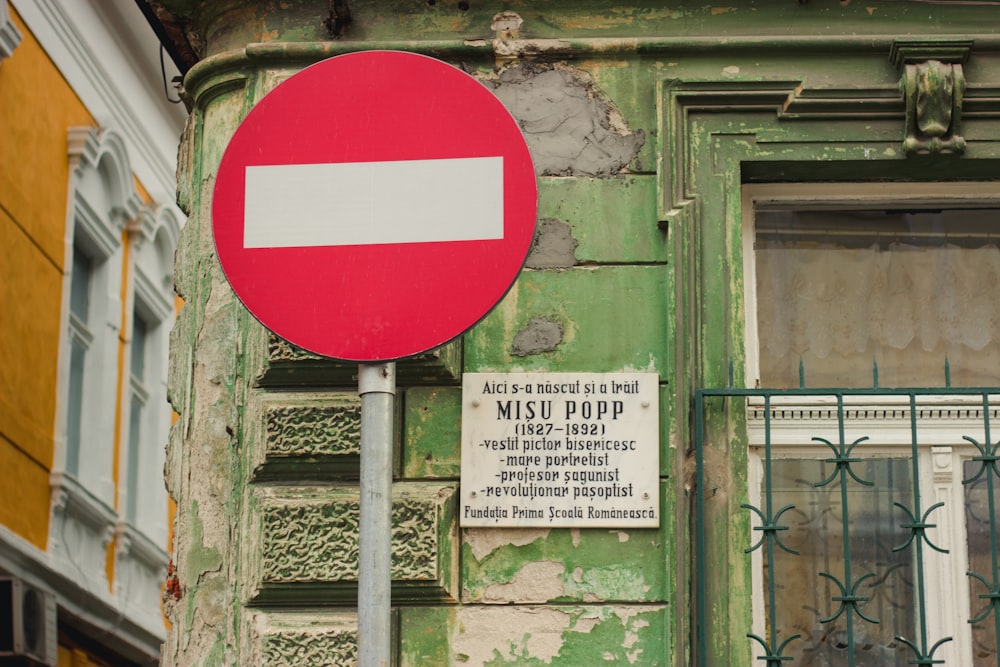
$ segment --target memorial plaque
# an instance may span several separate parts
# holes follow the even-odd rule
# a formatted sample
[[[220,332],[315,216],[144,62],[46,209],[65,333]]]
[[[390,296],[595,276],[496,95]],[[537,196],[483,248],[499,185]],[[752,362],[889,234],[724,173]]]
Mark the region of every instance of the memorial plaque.
[[[657,373],[470,373],[463,376],[461,489],[460,519],[462,527],[655,527],[659,525],[658,475],[659,461],[658,377]]]

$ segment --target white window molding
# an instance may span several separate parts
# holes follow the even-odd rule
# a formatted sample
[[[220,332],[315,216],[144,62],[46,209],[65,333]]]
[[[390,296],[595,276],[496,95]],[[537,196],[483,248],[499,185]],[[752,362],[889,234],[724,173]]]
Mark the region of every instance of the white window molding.
[[[161,608],[161,589],[166,574],[169,557],[162,545],[153,541],[142,531],[120,520],[115,529],[116,557],[115,596],[125,613],[144,627],[162,632],[164,623]]]
[[[169,332],[174,321],[173,256],[179,236],[180,226],[171,209],[147,207],[129,224],[130,262],[126,312],[132,313],[128,321],[125,376],[120,399],[122,407],[120,466],[118,497],[119,516],[115,531],[115,592],[127,613],[149,626],[162,625],[159,600],[168,561],[167,494],[163,476],[166,443],[172,418],[166,388]]]
[[[0,573],[18,577],[33,586],[50,592],[55,595],[61,623],[65,619],[72,619],[75,627],[113,644],[117,653],[137,664],[151,667],[158,664],[161,644],[166,636],[162,616],[150,621],[148,614],[141,616],[125,613],[122,601],[111,594],[105,583],[85,577],[75,570],[65,571],[54,566],[52,557],[6,527],[0,524]]]
[[[138,211],[142,200],[136,191],[124,142],[111,129],[75,128],[69,131],[70,191],[66,225],[60,349],[57,376],[57,404],[55,430],[55,458],[51,475],[52,507],[49,541],[55,567],[66,574],[106,582],[106,550],[116,524],[114,479],[118,352],[118,333],[120,329],[123,252],[122,241],[127,220]],[[87,284],[76,288],[86,296],[86,322],[70,312],[74,273],[74,251],[89,258],[89,271],[76,273],[86,277]],[[73,338],[83,330],[88,340],[82,359],[73,360]],[[79,419],[78,428],[68,423],[73,416]]]
[[[116,131],[104,128],[71,128],[68,138],[70,177],[66,224],[60,355],[57,378],[56,449],[50,481],[52,495],[48,550],[37,558],[41,565],[28,567],[31,576],[44,582],[76,581],[58,601],[60,610],[68,610],[78,628],[93,627],[121,640],[139,664],[154,664],[165,631],[158,595],[166,569],[167,499],[162,478],[163,450],[170,421],[165,385],[168,330],[173,320],[172,257],[180,229],[173,210],[146,206],[137,190],[125,141]],[[131,526],[123,518],[122,478],[116,487],[113,472],[117,455],[121,471],[128,470],[127,431],[117,417],[128,423],[127,381],[124,404],[119,393],[119,378],[129,368],[120,368],[121,330],[126,328],[126,357],[131,316],[123,323],[123,316],[137,306],[146,320],[156,323],[154,351],[149,353],[147,402],[164,408],[143,416],[143,428],[149,427],[150,439],[135,462],[140,475],[135,484],[150,505]],[[72,339],[82,331],[87,343],[77,409],[81,418],[75,463],[69,465],[68,419],[72,405]],[[87,287],[73,299],[75,251],[88,259]],[[115,560],[113,590],[107,574],[108,547],[114,541]],[[82,293],[88,307],[79,307]]]
[[[21,41],[22,36],[10,16],[6,0],[0,3],[0,61],[11,56]]]
[[[147,208],[131,226],[131,274],[128,311],[132,313],[126,356],[130,381],[123,386],[121,432],[124,436],[120,470],[124,471],[119,491],[119,506],[129,527],[162,548],[166,546],[167,497],[162,473],[165,460],[165,449],[171,418],[166,389],[169,332],[174,320],[174,295],[172,283],[173,254],[179,234],[179,225],[171,210]],[[140,335],[135,330],[137,321],[143,325]],[[141,374],[137,375],[135,366],[141,366]],[[141,409],[141,417],[132,413]]]
[[[89,587],[103,591],[109,590],[106,565],[107,549],[113,539],[116,514],[112,507],[98,498],[71,476],[57,472],[52,474],[52,530],[49,542],[50,554],[60,570],[69,575],[75,575],[87,581]]]

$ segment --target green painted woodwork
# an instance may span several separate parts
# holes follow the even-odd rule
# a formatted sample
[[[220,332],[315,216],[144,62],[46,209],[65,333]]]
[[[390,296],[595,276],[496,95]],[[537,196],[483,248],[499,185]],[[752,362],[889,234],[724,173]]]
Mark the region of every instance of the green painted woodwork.
[[[704,478],[692,473],[691,404],[697,388],[744,382],[741,196],[746,183],[782,181],[993,180],[1000,171],[1000,25],[996,7],[907,3],[768,0],[723,3],[647,1],[613,6],[595,0],[483,3],[417,0],[352,0],[353,22],[340,39],[330,40],[324,25],[329,3],[169,0],[159,3],[184,19],[203,56],[184,81],[192,115],[180,150],[179,199],[190,216],[177,253],[176,283],[185,303],[172,333],[171,402],[180,414],[168,452],[169,486],[179,508],[176,560],[183,598],[167,607],[173,626],[164,664],[252,664],[265,648],[275,658],[322,635],[325,655],[351,655],[353,612],[348,577],[321,585],[279,579],[279,555],[263,557],[262,503],[352,497],[356,458],[350,428],[337,427],[331,413],[354,388],[353,367],[312,357],[271,340],[235,299],[218,269],[211,237],[211,200],[215,169],[240,119],[272,86],[313,61],[358,49],[398,48],[437,56],[484,77],[511,61],[559,64],[587,76],[629,132],[644,131],[645,141],[626,168],[608,178],[544,177],[539,180],[539,218],[568,235],[555,239],[571,262],[558,268],[526,269],[500,305],[461,340],[400,365],[398,492],[421,488],[408,520],[426,526],[420,507],[434,507],[435,571],[420,582],[398,581],[398,665],[751,665],[756,654],[746,634],[750,618],[750,572],[743,553],[751,527],[746,511],[746,440],[737,418],[717,409],[705,423]],[[461,372],[658,371],[661,396],[661,528],[654,530],[558,529],[458,529],[452,494],[460,478]],[[961,112],[964,155],[905,155],[907,104],[890,54],[897,36],[971,40]],[[696,552],[691,524],[696,497],[704,503],[705,626],[695,628],[691,580]],[[269,409],[291,414],[326,414],[331,426],[297,431],[299,417],[273,418],[296,433],[264,437]],[[516,34],[494,42],[493,18],[506,10],[524,19]],[[265,558],[274,567],[271,600],[257,596]],[[560,334],[543,345],[525,344],[520,336],[541,329]],[[329,521],[340,517],[330,504],[315,501]],[[349,559],[349,539],[330,552]],[[337,599],[319,598],[339,585]]]
[[[349,4],[353,21],[342,41],[369,44],[387,41],[415,44],[421,41],[493,39],[491,25],[494,15],[503,11],[516,11],[524,21],[518,35],[521,39],[652,38],[667,36],[683,39],[698,47],[699,55],[715,47],[715,42],[731,42],[743,37],[764,48],[791,36],[809,36],[813,42],[832,41],[845,34],[865,38],[890,34],[917,35],[952,32],[978,34],[995,19],[995,8],[980,6],[929,9],[918,4],[886,2],[853,3],[825,2],[791,3],[784,0],[761,0],[708,4],[694,0],[676,0],[666,4],[652,0],[611,6],[598,0],[524,2],[520,0],[505,0],[491,4],[437,1],[431,2],[355,0]],[[259,42],[312,42],[330,39],[323,24],[329,15],[328,3],[311,0],[286,0],[279,6],[241,0],[170,0],[160,3],[195,24],[191,28],[209,56]],[[794,34],[786,28],[789,24],[796,26]]]
[[[687,323],[692,336],[683,339],[690,369],[695,369],[693,386],[728,386],[731,363],[739,385],[743,380],[742,313],[741,182],[748,173],[753,180],[881,180],[985,178],[997,148],[992,140],[979,142],[973,148],[984,161],[960,163],[942,158],[903,162],[902,100],[892,100],[899,117],[891,122],[885,119],[885,99],[876,87],[865,87],[863,75],[879,75],[881,67],[841,72],[839,64],[826,69],[826,88],[813,94],[802,84],[738,79],[715,83],[672,81],[662,85],[662,127],[683,127],[681,133],[664,136],[663,155],[669,158],[671,179],[663,179],[661,214],[678,247],[676,300],[695,321]],[[703,665],[735,664],[751,658],[745,634],[749,621],[749,569],[736,555],[749,530],[749,518],[739,513],[740,498],[746,498],[746,442],[720,409],[705,423],[705,476],[703,486],[706,572],[727,572],[727,577],[706,577]],[[677,382],[679,387],[688,392],[693,383]],[[698,295],[700,303],[688,303],[691,292]]]

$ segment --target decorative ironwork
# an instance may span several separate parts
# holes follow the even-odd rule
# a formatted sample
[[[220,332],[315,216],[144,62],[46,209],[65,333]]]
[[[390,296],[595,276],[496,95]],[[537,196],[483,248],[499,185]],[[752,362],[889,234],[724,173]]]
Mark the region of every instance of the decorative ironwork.
[[[757,543],[745,549],[745,553],[750,553],[766,544],[768,555],[767,562],[769,581],[774,581],[774,551],[775,545],[788,553],[799,555],[798,551],[790,548],[782,543],[779,536],[779,531],[786,531],[790,528],[777,522],[785,512],[794,508],[793,504],[786,505],[774,513],[770,463],[772,454],[770,433],[771,423],[770,396],[765,396],[765,458],[768,462],[765,466],[765,508],[764,512],[750,504],[742,504],[742,508],[747,509],[758,515],[761,520],[761,526],[754,529],[762,531],[761,538]],[[778,667],[781,662],[791,660],[792,656],[781,655],[791,641],[800,638],[799,634],[792,635],[775,648],[778,640],[776,625],[771,623],[769,641],[749,632],[747,636],[760,643],[767,654],[758,658],[766,662],[767,667]],[[776,605],[774,588],[772,585],[769,589],[769,609]],[[732,364],[730,364],[730,378],[732,381]]]
[[[989,537],[992,581],[988,580],[985,575],[969,570],[966,575],[983,583],[988,593],[978,595],[979,599],[987,600],[987,604],[982,613],[970,619],[969,624],[979,623],[992,614],[995,638],[1000,638],[1000,555],[997,544],[996,490],[994,478],[1000,477],[1000,469],[996,466],[999,460],[1000,441],[991,445],[989,404],[988,396],[983,394],[984,443],[967,436],[963,437],[979,451],[980,455],[972,457],[972,461],[980,463],[979,469],[972,477],[963,480],[963,485],[971,485],[984,476],[987,488]],[[1000,666],[1000,654],[995,645],[992,650]]]
[[[765,632],[747,632],[748,641],[763,650],[755,652],[756,663],[771,667],[834,658],[846,665],[889,664],[944,665],[941,648],[954,640],[953,636],[932,637],[929,619],[929,572],[925,559],[926,553],[951,554],[932,539],[942,517],[955,518],[945,502],[923,503],[925,476],[921,469],[922,452],[931,452],[929,443],[921,443],[917,422],[928,414],[922,396],[982,398],[982,410],[962,409],[973,420],[983,419],[986,445],[968,436],[961,437],[978,451],[967,459],[965,486],[980,485],[988,511],[988,537],[990,556],[989,572],[968,571],[969,580],[982,584],[986,606],[982,613],[966,612],[968,623],[975,624],[992,617],[993,637],[982,636],[990,631],[976,627],[971,638],[977,643],[976,665],[1000,664],[996,644],[1000,635],[1000,535],[996,520],[997,484],[1000,474],[1000,442],[989,444],[990,395],[1000,393],[996,388],[950,388],[886,389],[877,387],[877,369],[873,368],[873,389],[701,389],[695,395],[696,469],[695,473],[696,569],[706,566],[704,445],[708,423],[721,428],[723,415],[734,413],[727,401],[748,400],[750,418],[763,420],[763,442],[756,440],[760,458],[760,504],[741,503],[751,516],[752,543],[742,550],[746,555],[761,554]],[[774,450],[775,414],[795,421],[805,408],[787,408],[787,404],[814,403],[822,397],[834,398],[837,405],[815,411],[836,419],[837,437],[805,437],[794,454],[776,455]],[[872,441],[869,435],[847,437],[845,426],[850,416],[866,410],[857,409],[858,398],[865,405],[907,403],[891,411],[909,422],[909,450]],[[707,650],[705,572],[696,572],[696,664],[703,665]],[[814,557],[826,546],[826,564],[812,569],[787,565]],[[833,455],[808,454],[807,441],[824,445]],[[799,488],[792,496],[774,489],[780,465],[782,485]],[[807,610],[815,615],[804,625],[789,622]],[[801,579],[802,572],[813,572],[815,586]],[[794,599],[796,616],[781,607]],[[790,583],[811,597],[798,599]],[[844,396],[852,397],[852,410],[845,409]],[[886,408],[872,408],[866,411],[880,416]],[[880,536],[875,525],[892,527]],[[801,543],[816,553],[803,555]],[[806,487],[826,492],[808,495]],[[859,545],[863,553],[855,553],[851,545]],[[783,401],[775,408],[774,397]]]

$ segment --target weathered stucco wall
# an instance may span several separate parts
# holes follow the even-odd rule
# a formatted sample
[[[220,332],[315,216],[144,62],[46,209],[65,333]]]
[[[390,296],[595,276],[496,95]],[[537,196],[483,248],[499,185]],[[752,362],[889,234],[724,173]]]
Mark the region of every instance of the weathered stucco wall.
[[[399,665],[686,665],[692,656],[692,620],[688,406],[692,386],[725,384],[742,362],[740,182],[756,173],[740,165],[756,161],[768,178],[839,178],[890,173],[903,179],[915,169],[902,153],[905,105],[889,54],[895,35],[978,35],[983,45],[969,72],[996,66],[996,37],[979,35],[986,14],[973,9],[945,13],[894,3],[801,3],[779,0],[722,6],[682,2],[619,6],[582,2],[351,2],[349,25],[340,17],[338,40],[329,38],[327,2],[162,2],[188,20],[190,39],[203,58],[184,81],[193,113],[182,146],[180,198],[190,215],[177,256],[176,281],[185,303],[173,335],[170,398],[181,416],[171,436],[168,482],[177,504],[176,581],[167,608],[173,625],[163,664],[353,664],[355,640],[358,424],[354,368],[311,357],[267,335],[236,301],[215,259],[210,228],[213,179],[226,143],[251,106],[284,78],[325,56],[367,48],[412,49],[453,62],[493,89],[523,126],[539,175],[539,226],[527,267],[503,302],[461,341],[400,364],[393,521],[394,613]],[[459,529],[455,512],[460,470],[460,388],[462,371],[656,371],[661,381],[661,526],[657,529]],[[707,599],[714,664],[748,664],[749,577],[742,558],[749,521],[738,506],[745,486],[745,455],[722,438],[712,444],[709,504],[712,581]],[[984,138],[975,149],[983,159],[995,159],[996,148]],[[841,161],[823,173],[817,164]]]

